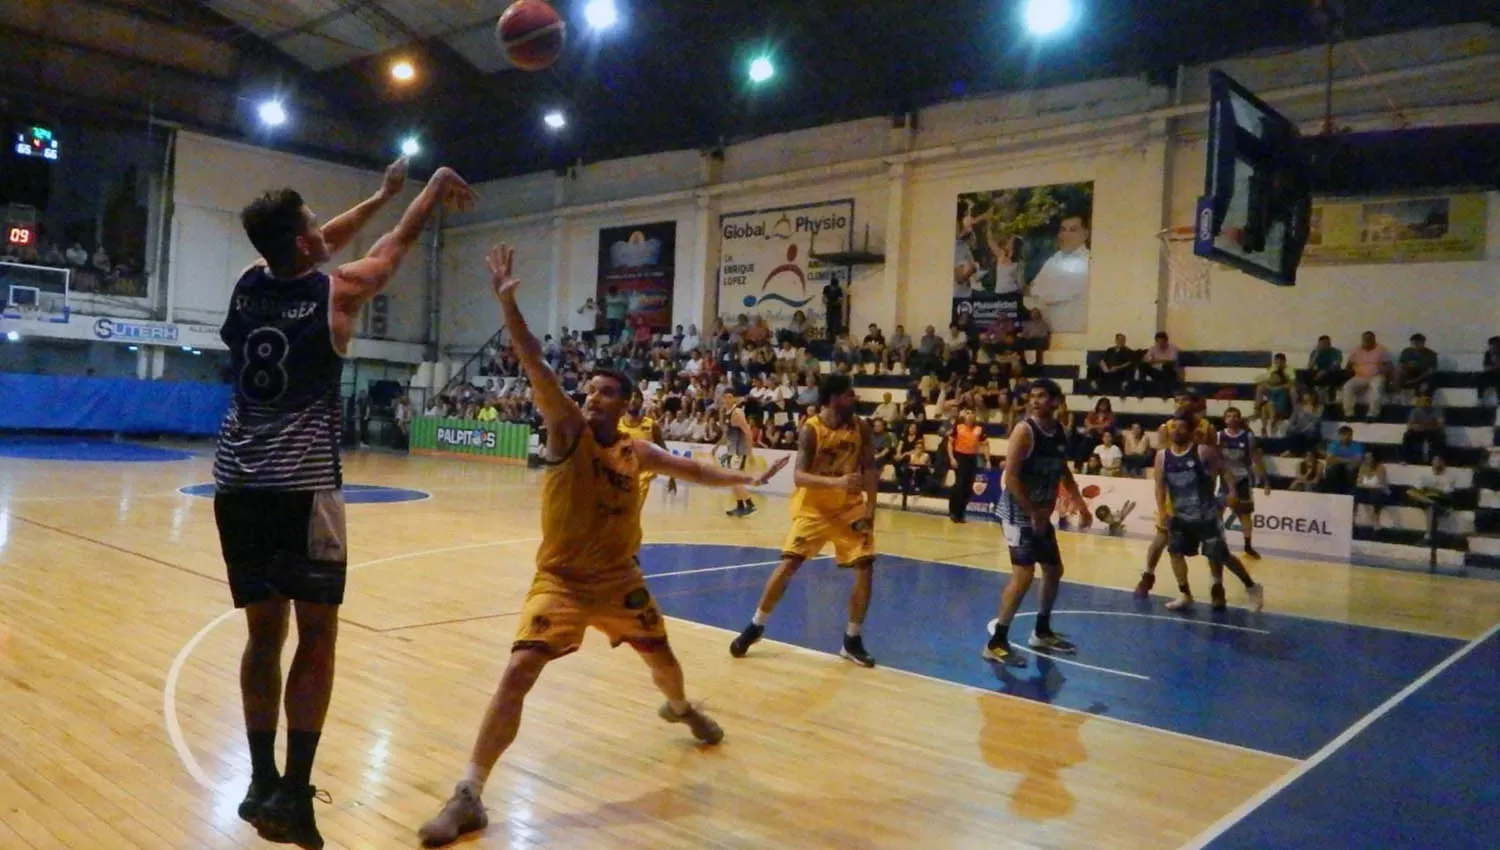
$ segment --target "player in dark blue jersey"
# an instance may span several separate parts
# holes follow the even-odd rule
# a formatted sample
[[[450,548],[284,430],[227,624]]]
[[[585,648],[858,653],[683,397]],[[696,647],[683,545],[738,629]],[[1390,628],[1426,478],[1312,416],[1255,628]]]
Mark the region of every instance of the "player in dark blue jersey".
[[[1060,489],[1078,505],[1085,503],[1068,466],[1068,433],[1054,415],[1064,399],[1060,387],[1049,379],[1032,381],[1027,397],[1027,415],[1009,434],[999,511],[1012,565],[1012,575],[1003,592],[996,627],[981,656],[1012,666],[1025,666],[1025,660],[1008,641],[1010,625],[1033,581],[1038,564],[1044,573],[1038,612],[1028,645],[1034,649],[1063,654],[1076,653],[1076,647],[1052,630],[1050,618],[1064,570],[1052,518]],[[1092,522],[1087,509],[1081,515],[1081,526],[1086,527]]]
[[[1244,545],[1243,551],[1247,557],[1258,560],[1261,556],[1253,547],[1254,486],[1259,483],[1269,495],[1270,487],[1261,447],[1253,433],[1245,426],[1242,412],[1232,405],[1224,413],[1224,427],[1218,434],[1219,452],[1234,482],[1233,492],[1236,499],[1231,511],[1240,521]],[[1229,491],[1221,490],[1220,495],[1227,498]]]
[[[1212,608],[1221,611],[1227,604],[1222,581],[1223,570],[1226,566],[1243,582],[1255,611],[1261,610],[1264,602],[1263,588],[1253,580],[1242,564],[1230,551],[1224,537],[1222,506],[1216,495],[1216,483],[1221,483],[1229,494],[1228,501],[1231,508],[1237,506],[1232,477],[1216,448],[1194,442],[1194,421],[1189,416],[1179,415],[1168,423],[1170,442],[1157,453],[1155,470],[1158,517],[1167,517],[1168,550],[1181,595],[1166,606],[1173,611],[1188,611],[1194,603],[1188,580],[1186,558],[1201,552],[1209,561],[1213,577]]]
[[[342,361],[362,307],[386,286],[440,201],[466,205],[474,195],[451,169],[439,169],[392,230],[377,241],[365,256],[325,273],[319,268],[347,244],[372,216],[404,187],[407,165],[402,159],[388,169],[379,193],[321,226],[295,190],[270,191],[242,210],[242,227],[262,258],[236,281],[221,333],[234,368],[234,398],[221,426],[215,458],[215,515],[234,605],[245,610],[249,635],[241,661],[240,679],[253,776],[238,813],[269,840],[315,849],[324,846],[313,816],[310,774],[331,694],[339,607],[343,600],[347,560],[339,450]],[[278,775],[274,750],[282,693],[281,652],[294,602],[299,643],[284,687],[289,740],[284,775]]]

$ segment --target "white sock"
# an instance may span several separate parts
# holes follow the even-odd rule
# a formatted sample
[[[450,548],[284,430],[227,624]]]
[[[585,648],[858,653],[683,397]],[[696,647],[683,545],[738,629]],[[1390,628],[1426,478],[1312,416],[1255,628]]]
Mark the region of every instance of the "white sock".
[[[471,762],[467,766],[464,777],[464,782],[473,783],[476,787],[476,792],[482,793],[490,772],[490,768],[483,767],[476,763]]]
[[[851,637],[858,637],[861,633],[861,624],[850,622],[846,628],[846,636]]]
[[[757,610],[752,617],[752,625],[763,627],[766,623],[770,613],[761,610]]]

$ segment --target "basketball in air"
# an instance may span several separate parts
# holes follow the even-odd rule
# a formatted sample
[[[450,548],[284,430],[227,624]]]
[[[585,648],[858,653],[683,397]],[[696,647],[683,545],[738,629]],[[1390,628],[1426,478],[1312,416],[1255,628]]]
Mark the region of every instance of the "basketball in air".
[[[566,26],[552,6],[541,0],[516,0],[501,15],[496,26],[496,38],[501,49],[511,64],[525,71],[539,71],[550,67],[561,54],[565,41]]]

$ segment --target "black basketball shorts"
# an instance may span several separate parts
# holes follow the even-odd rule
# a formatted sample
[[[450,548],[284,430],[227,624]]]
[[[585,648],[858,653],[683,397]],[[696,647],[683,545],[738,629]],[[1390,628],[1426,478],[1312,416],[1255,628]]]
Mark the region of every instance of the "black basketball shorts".
[[[1226,539],[1222,520],[1218,517],[1199,521],[1186,520],[1173,516],[1169,522],[1167,551],[1171,554],[1189,557],[1198,555],[1201,548],[1202,555],[1212,561],[1221,563],[1228,560],[1230,551]]]
[[[319,604],[338,605],[343,603],[347,569],[347,541],[343,493],[339,490],[302,491],[238,490],[217,492],[213,508],[234,605],[239,608],[280,597]]]

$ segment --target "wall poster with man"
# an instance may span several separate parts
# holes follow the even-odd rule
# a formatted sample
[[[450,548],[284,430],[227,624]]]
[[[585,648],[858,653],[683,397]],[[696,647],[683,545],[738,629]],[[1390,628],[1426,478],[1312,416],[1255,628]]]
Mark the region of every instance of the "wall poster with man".
[[[606,228],[599,230],[599,254],[596,304],[608,323],[612,299],[619,301],[616,312],[624,311],[624,324],[633,329],[641,324],[657,332],[670,331],[675,274],[675,221],[666,221],[633,226]]]
[[[1093,182],[1004,189],[960,194],[957,201],[952,311],[952,322],[967,316],[970,324],[981,328],[1019,324],[1032,311],[1038,309],[1053,333],[1081,333],[1087,331]]]

